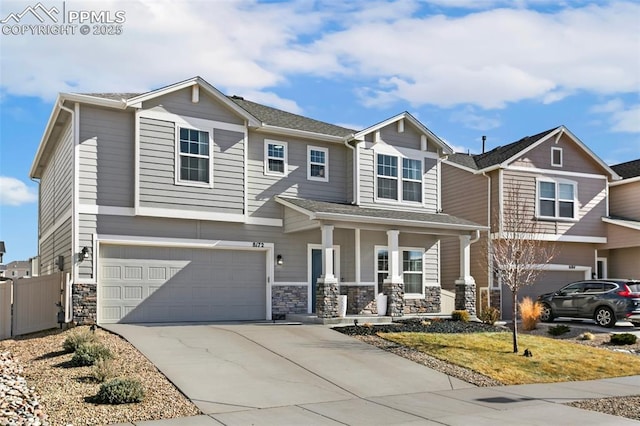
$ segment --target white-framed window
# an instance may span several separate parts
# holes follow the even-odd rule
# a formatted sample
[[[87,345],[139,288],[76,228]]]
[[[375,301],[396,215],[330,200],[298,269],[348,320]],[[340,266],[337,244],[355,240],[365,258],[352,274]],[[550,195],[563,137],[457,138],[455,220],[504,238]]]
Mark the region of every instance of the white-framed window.
[[[561,219],[576,219],[576,208],[577,202],[576,198],[577,190],[577,183],[569,181],[537,180],[537,209],[538,217],[542,218]]]
[[[212,186],[212,145],[211,132],[192,128],[177,126],[177,138],[176,179],[176,183],[197,186]]]
[[[307,157],[308,161],[307,170],[307,178],[310,180],[314,180],[328,182],[328,149],[326,148],[311,146],[307,146]]]
[[[389,200],[407,202],[422,203],[422,161],[417,159],[405,158],[400,158],[396,156],[378,153],[376,157],[377,163],[377,177],[376,181],[377,189],[377,198],[383,200]],[[402,173],[400,178],[398,171],[400,163],[402,168]]]
[[[401,254],[400,258],[401,264],[400,266],[403,277],[405,297],[411,298],[424,297],[424,258],[425,250],[422,248],[412,248],[402,247],[399,249]],[[376,277],[378,288],[378,292],[381,292],[384,280],[389,276],[389,253],[387,247],[382,247],[376,246]]]
[[[265,160],[264,169],[265,174],[269,175],[286,176],[288,172],[288,148],[286,142],[270,140],[265,140],[265,151],[264,156]]]
[[[552,147],[551,150],[551,165],[557,167],[562,167],[563,163],[563,152],[562,148],[556,147]]]

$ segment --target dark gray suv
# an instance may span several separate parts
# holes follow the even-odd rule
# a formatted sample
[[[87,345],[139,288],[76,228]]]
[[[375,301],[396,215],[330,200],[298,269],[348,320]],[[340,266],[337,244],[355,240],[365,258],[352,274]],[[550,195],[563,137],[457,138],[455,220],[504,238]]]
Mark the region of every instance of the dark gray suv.
[[[640,323],[640,280],[610,279],[602,279],[598,280],[588,280],[571,283],[554,293],[543,294],[537,299],[542,305],[541,321],[550,322],[557,317],[587,318],[594,319],[598,325],[605,327],[613,327],[618,320],[625,320],[633,322],[637,327]]]

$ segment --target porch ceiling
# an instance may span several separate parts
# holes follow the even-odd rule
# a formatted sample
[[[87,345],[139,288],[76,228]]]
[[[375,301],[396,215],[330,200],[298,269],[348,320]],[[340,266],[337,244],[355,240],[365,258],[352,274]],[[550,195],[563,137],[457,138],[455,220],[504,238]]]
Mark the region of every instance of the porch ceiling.
[[[285,232],[293,232],[320,227],[321,222],[332,223],[337,227],[382,230],[396,229],[409,232],[449,235],[467,234],[474,231],[488,230],[488,227],[447,214],[412,211],[362,207],[355,205],[277,196],[275,200],[286,207],[298,213],[294,226],[288,226],[288,217],[287,213],[284,220]],[[305,215],[304,222],[300,220]]]

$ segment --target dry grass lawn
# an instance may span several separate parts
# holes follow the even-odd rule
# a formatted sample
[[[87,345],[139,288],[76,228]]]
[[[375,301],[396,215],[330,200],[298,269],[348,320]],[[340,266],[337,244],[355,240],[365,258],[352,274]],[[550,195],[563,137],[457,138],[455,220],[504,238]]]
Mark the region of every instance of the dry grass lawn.
[[[423,333],[385,333],[379,335],[388,340],[413,348],[442,360],[468,368],[507,384],[546,383],[589,380],[640,374],[640,363],[637,355],[616,352],[605,349],[586,346],[546,337],[531,335],[519,335],[519,354],[513,354],[512,333],[473,333],[465,334]],[[526,348],[534,354],[531,358],[522,355]]]

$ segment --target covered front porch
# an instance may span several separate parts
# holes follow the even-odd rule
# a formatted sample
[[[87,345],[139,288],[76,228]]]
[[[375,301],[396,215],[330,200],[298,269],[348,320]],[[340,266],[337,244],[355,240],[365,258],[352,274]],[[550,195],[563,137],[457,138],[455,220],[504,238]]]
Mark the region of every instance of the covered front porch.
[[[460,243],[460,276],[455,282],[455,309],[464,309],[475,315],[475,282],[470,273],[470,246],[485,227],[469,221],[440,213],[359,207],[354,205],[281,197],[276,197],[277,202],[284,206],[284,232],[288,234],[320,232],[320,244],[315,245],[308,261],[311,300],[309,312],[324,320],[340,317],[339,295],[347,295],[347,315],[377,316],[376,296],[381,293],[387,297],[386,314],[390,318],[421,314],[442,314],[442,284],[440,280],[440,239],[445,236],[458,236]],[[342,242],[342,247],[334,245],[336,238]]]

